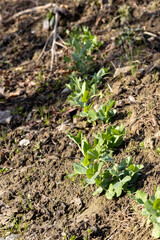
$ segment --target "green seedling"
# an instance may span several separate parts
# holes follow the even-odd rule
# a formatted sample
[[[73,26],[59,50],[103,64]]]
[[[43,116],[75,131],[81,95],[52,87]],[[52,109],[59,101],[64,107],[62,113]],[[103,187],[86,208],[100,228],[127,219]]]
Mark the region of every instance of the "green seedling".
[[[91,79],[90,81],[89,79],[90,86],[93,84],[97,84],[101,83],[102,79],[103,75],[104,76],[108,73],[109,69],[110,68],[105,68],[104,67],[100,68],[100,69],[96,74],[95,72]]]
[[[78,238],[74,235],[70,238],[68,239],[70,240],[76,240]],[[62,240],[66,240],[65,239],[67,240],[68,238],[66,234],[63,238],[62,236]]]
[[[53,29],[55,20],[55,16],[53,12],[54,11],[49,11],[47,15],[47,21],[48,19],[50,29]]]
[[[102,42],[98,42],[97,37],[97,36],[91,34],[88,27],[83,27],[82,29],[75,27],[75,28],[71,34],[68,30],[67,33],[69,36],[70,37],[67,44],[73,47],[74,51],[72,55],[72,56],[75,66],[72,68],[79,71],[78,72],[82,75],[92,72],[93,72],[93,56],[90,54],[94,53],[92,52],[99,49],[99,47],[104,43]],[[65,60],[71,62],[72,60],[68,57],[66,57]]]
[[[118,164],[114,163],[112,167],[105,170],[104,170],[103,174],[103,178],[104,180],[100,187],[94,194],[101,193],[101,191],[105,189],[106,191],[106,195],[107,199],[112,199],[114,196],[119,197],[122,193],[123,192],[131,191],[131,193],[134,189],[133,186],[137,179],[140,174],[140,170],[145,166],[141,165],[137,165],[132,163],[132,158],[130,157],[126,158],[128,159],[124,159]]]
[[[32,202],[31,201],[31,197],[29,193],[27,196],[27,204],[30,210],[33,210]]]
[[[14,141],[14,144],[12,148],[10,153],[9,154],[9,159],[11,159],[14,154],[19,153],[22,151],[18,148],[18,144],[16,138]]]
[[[139,172],[143,167],[143,165],[136,165],[132,164],[132,158],[128,157],[127,159],[123,159],[120,164],[114,164],[114,160],[110,157],[104,149],[108,149],[109,144],[112,148],[120,145],[122,141],[121,138],[113,138],[113,143],[109,135],[109,142],[107,142],[105,135],[105,141],[101,138],[95,141],[98,144],[92,146],[85,137],[84,139],[80,130],[77,137],[73,135],[69,134],[68,136],[78,145],[84,157],[81,158],[80,163],[73,163],[74,169],[74,173],[67,176],[71,178],[77,175],[86,175],[85,181],[87,185],[91,185],[96,184],[98,188],[92,195],[101,194],[104,190],[108,199],[112,199],[114,197],[119,197],[123,191],[127,191],[128,189],[132,187],[133,183],[138,179]],[[112,166],[113,167],[109,167],[109,161]],[[119,132],[116,128],[116,131]]]
[[[91,123],[89,122],[94,122],[98,120],[100,120],[104,122],[105,123],[106,123],[110,122],[111,118],[113,118],[116,114],[116,110],[111,108],[114,106],[115,102],[116,101],[110,100],[106,106],[106,104],[102,104],[97,110],[98,111],[93,110],[92,107],[93,106],[88,106],[84,107],[83,111],[77,116],[84,117],[86,117],[88,122]]]
[[[92,232],[90,228],[89,229],[88,227],[86,236],[83,237],[83,240],[89,240],[90,238],[90,234],[91,236]]]
[[[13,115],[17,114],[18,115],[22,114],[23,110],[23,107],[21,106],[18,107],[17,106],[15,110],[12,110],[11,114],[12,112],[12,116]]]
[[[43,71],[40,71],[37,78],[39,82],[42,82],[43,80]]]
[[[119,14],[116,18],[117,20],[118,18],[122,26],[127,20],[128,22],[131,16],[131,10],[130,6],[128,6],[125,4],[120,6],[118,12],[119,10]]]
[[[40,149],[40,142],[37,142],[37,143],[33,149],[33,151],[41,150]]]
[[[0,138],[0,142],[5,141],[6,141],[7,137],[7,131],[2,131]]]
[[[156,150],[156,152],[159,156],[160,152],[160,147],[157,147]]]
[[[70,37],[68,41],[68,45],[73,46],[75,46],[75,39],[82,43],[87,44],[88,40],[91,44],[91,46],[89,50],[88,49],[88,53],[92,54],[91,53],[91,52],[97,50],[103,45],[103,41],[98,42],[97,36],[96,35],[92,35],[88,27],[84,26],[82,28],[78,28],[76,25],[74,29],[72,32],[66,31],[67,35]]]
[[[139,45],[142,41],[142,37],[140,32],[140,28],[134,28],[124,27],[122,31],[121,31],[119,35],[115,40],[115,44],[119,46],[120,45],[122,45],[124,49],[124,51],[125,53],[127,49],[126,49],[128,42],[131,46],[132,45],[136,43],[139,43]]]
[[[100,152],[105,153],[107,152],[108,154],[112,154],[114,150],[122,144],[124,135],[126,134],[126,131],[124,125],[120,125],[122,126],[109,126],[106,130],[105,132],[100,132],[95,136],[94,143],[95,149],[98,151],[102,151]]]
[[[49,114],[45,114],[45,124],[47,127],[50,123],[49,118]]]
[[[74,170],[75,170],[73,175],[78,174],[78,172],[82,173],[82,171],[85,175],[85,173],[89,174],[90,170],[87,172],[87,168],[88,169],[92,169],[92,174],[94,174],[97,170],[98,172],[98,164],[99,166],[99,170],[100,170],[104,162],[112,161],[112,160],[108,155],[101,153],[101,150],[96,150],[94,146],[92,146],[84,136],[84,139],[82,133],[80,130],[77,136],[77,137],[73,135],[69,134],[68,133],[68,137],[74,141],[78,146],[84,157],[81,159],[80,164],[78,163],[74,163]]]
[[[46,126],[47,124],[47,127],[50,123],[49,118],[49,114],[47,113],[47,109],[44,105],[43,107],[40,107],[39,110],[40,115],[43,120],[44,120]]]
[[[158,185],[155,195],[150,196],[149,201],[146,193],[138,190],[136,193],[135,198],[139,204],[143,205],[144,209],[142,211],[142,215],[148,217],[148,221],[147,222],[148,224],[151,223],[153,224],[153,227],[152,236],[157,239],[158,238],[160,238],[160,188]]]
[[[46,109],[45,105],[44,107],[40,107],[39,110],[39,112],[42,119],[44,115],[46,110]]]
[[[70,80],[70,83],[65,85],[73,92],[69,95],[68,100],[71,105],[75,105],[83,107],[87,106],[87,103],[89,99],[96,95],[97,91],[97,84],[101,82],[103,76],[107,74],[108,70],[109,69],[101,68],[98,72],[94,74],[92,78],[89,80],[87,79],[83,81],[81,77],[77,77],[76,73],[74,72],[69,76]]]
[[[7,172],[9,170],[6,168],[1,168],[0,170],[0,174],[3,173]]]
[[[115,44],[120,46],[121,44],[122,46],[127,60],[128,60],[131,70],[132,75],[135,76],[135,73],[138,68],[139,68],[140,64],[140,55],[141,51],[142,39],[141,33],[139,28],[131,28],[125,27],[120,33],[118,37],[115,40]],[[141,45],[137,47],[136,45]],[[137,59],[138,57],[139,61]],[[136,60],[135,58],[136,55]]]
[[[144,142],[140,142],[139,147],[141,148],[139,149],[144,149],[145,147],[145,146]]]

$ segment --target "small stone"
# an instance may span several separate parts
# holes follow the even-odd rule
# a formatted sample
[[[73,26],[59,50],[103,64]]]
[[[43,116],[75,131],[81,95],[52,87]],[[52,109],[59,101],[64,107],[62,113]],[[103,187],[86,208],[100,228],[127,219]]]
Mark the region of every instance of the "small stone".
[[[129,98],[130,103],[134,103],[132,104],[136,103],[136,101],[134,97],[130,95],[128,98]]]
[[[20,239],[18,234],[12,234],[4,238],[0,238],[0,240],[16,240]]]
[[[30,143],[31,142],[27,139],[22,139],[19,143],[20,146],[28,146]]]
[[[0,98],[5,98],[5,93],[4,92],[5,88],[0,87]]]
[[[17,234],[12,234],[8,236],[4,239],[7,240],[15,240],[19,239],[19,235]]]
[[[9,110],[5,110],[7,111],[0,111],[0,124],[9,124],[12,118],[11,113],[11,111]]]
[[[70,202],[77,206],[77,207],[79,211],[82,207],[82,202],[80,198],[75,198]]]
[[[116,77],[120,75],[121,74],[125,74],[123,75],[130,73],[131,71],[131,67],[129,66],[128,66],[121,68],[117,68],[113,77],[115,78]]]
[[[71,93],[71,90],[70,89],[66,87],[66,89],[65,87],[61,93],[61,95],[62,97],[67,95]]]
[[[47,17],[43,22],[43,30],[45,30],[45,31],[49,30],[50,26],[49,25],[49,21]]]

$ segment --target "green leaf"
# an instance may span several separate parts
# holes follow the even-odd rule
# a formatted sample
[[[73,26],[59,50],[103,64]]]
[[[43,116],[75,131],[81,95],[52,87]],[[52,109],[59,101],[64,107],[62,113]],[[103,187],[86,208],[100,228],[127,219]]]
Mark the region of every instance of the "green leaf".
[[[160,186],[158,186],[156,191],[155,196],[157,199],[160,199]]]
[[[103,188],[101,187],[100,187],[93,193],[93,197],[94,196],[98,194],[101,194],[103,192]]]
[[[118,197],[122,194],[123,188],[123,186],[127,183],[125,182],[129,182],[131,179],[131,177],[129,176],[124,177],[120,182],[118,182],[115,184],[114,185],[115,192],[117,197]]]
[[[86,174],[89,179],[93,177],[94,173],[93,169],[89,168],[88,168],[86,172]]]
[[[147,201],[147,194],[146,193],[139,190],[137,190],[135,196],[136,199],[138,203],[143,204]]]
[[[64,61],[69,62],[71,61],[71,58],[67,56],[65,56],[64,59]]]
[[[83,165],[84,167],[90,164],[90,162],[88,158],[88,154],[85,154],[85,157],[83,161]]]
[[[160,199],[159,198],[157,199],[153,202],[153,209],[160,211]]]
[[[126,170],[124,169],[128,166],[127,165],[126,159],[123,159],[118,165],[118,171],[121,171]]]
[[[114,162],[114,158],[113,160],[108,154],[106,154],[102,156],[101,155],[100,160],[101,160],[105,162]]]
[[[88,111],[88,116],[89,120],[93,122],[97,120],[97,113],[93,110],[92,109]]]
[[[160,238],[160,226],[158,224],[154,224],[154,227],[152,232],[152,236],[157,239],[158,238]]]
[[[141,216],[150,216],[150,214],[145,208],[143,209],[141,214],[143,215]]]
[[[90,91],[86,90],[83,95],[82,98],[82,102],[87,102],[89,100],[90,96],[89,97],[89,92]]]
[[[86,138],[82,140],[81,145],[82,152],[84,155],[85,156],[86,155],[88,150],[92,149],[92,147],[90,143],[88,142]]]
[[[105,193],[107,199],[112,199],[114,197],[115,193],[114,189],[113,184],[110,184],[108,190],[106,191],[106,195]]]
[[[98,151],[92,149],[87,151],[88,157],[90,159],[98,159],[99,158],[99,154]]]
[[[81,165],[77,163],[75,163],[73,164],[74,168],[74,174],[86,174],[87,169]]]
[[[131,165],[127,168],[133,171],[133,172],[137,172],[143,168],[145,166],[141,165],[135,165],[133,164]]]
[[[98,166],[98,171],[99,173],[103,165],[103,162],[100,162]]]
[[[78,145],[80,145],[80,144],[82,140],[82,131],[79,131],[77,137],[71,134],[66,135]]]
[[[154,216],[150,216],[149,218],[152,223],[156,223],[160,224],[160,217]]]
[[[146,200],[148,201],[144,202],[144,205],[146,209],[150,214],[151,215],[156,216],[156,217],[160,216],[160,215],[154,208],[153,210],[153,205],[151,201],[150,200]]]
[[[95,179],[91,178],[92,179],[85,179],[85,182],[88,184],[92,184],[90,185],[95,184]]]

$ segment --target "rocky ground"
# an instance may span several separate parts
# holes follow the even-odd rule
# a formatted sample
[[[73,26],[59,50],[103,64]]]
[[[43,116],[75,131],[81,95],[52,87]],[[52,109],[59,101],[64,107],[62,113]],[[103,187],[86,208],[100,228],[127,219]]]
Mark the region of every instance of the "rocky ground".
[[[81,1],[57,0],[53,2],[66,11],[61,13],[58,25],[58,33],[62,40],[56,39],[61,45],[56,45],[56,57],[50,72],[51,57],[50,52],[38,60],[44,46],[52,31],[44,22],[49,8],[35,11],[13,18],[14,14],[23,10],[45,5],[52,1],[36,0],[6,0],[0,2],[1,13],[0,20],[0,142],[0,239],[31,239],[35,240],[44,239],[79,239],[152,240],[152,225],[147,225],[146,218],[141,216],[141,207],[126,194],[112,200],[106,199],[105,195],[93,196],[94,186],[84,188],[84,181],[77,177],[74,182],[65,177],[69,173],[73,173],[73,163],[79,160],[82,156],[75,143],[70,140],[66,133],[77,134],[80,129],[88,139],[92,141],[94,134],[105,129],[108,125],[99,121],[95,124],[87,124],[85,120],[80,118],[73,118],[74,111],[79,111],[79,108],[74,109],[67,100],[68,92],[64,91],[66,82],[68,84],[69,65],[63,57],[71,56],[72,50],[69,46],[63,44],[68,38],[66,30],[72,31],[75,25],[79,27],[88,26],[92,33],[97,36],[99,41],[103,41],[103,45],[94,54],[94,65],[96,73],[101,67],[110,68],[109,73],[104,76],[99,88],[102,97],[98,96],[93,99],[99,105],[111,99],[115,100],[116,116],[111,123],[115,125],[124,124],[127,132],[123,142],[114,155],[115,162],[119,162],[123,157],[132,156],[135,163],[144,165],[141,175],[135,185],[136,189],[144,191],[150,196],[154,193],[155,189],[160,183],[160,87],[160,2],[155,0],[147,1],[130,0],[126,1],[121,0],[105,1],[101,4],[97,1]],[[125,46],[121,42],[121,32],[125,35],[129,28],[134,33],[125,42]],[[51,48],[52,39],[50,39],[46,51]],[[135,67],[131,69],[131,61]]]

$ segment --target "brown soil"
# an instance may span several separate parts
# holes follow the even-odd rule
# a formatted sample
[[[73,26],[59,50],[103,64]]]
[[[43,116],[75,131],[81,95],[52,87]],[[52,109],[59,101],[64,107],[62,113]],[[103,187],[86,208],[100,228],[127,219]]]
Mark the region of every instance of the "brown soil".
[[[0,43],[0,85],[5,88],[5,97],[0,99],[0,111],[11,110],[12,118],[10,124],[0,124],[0,170],[7,167],[8,171],[0,171],[0,236],[9,235],[9,228],[13,227],[15,221],[19,222],[20,229],[13,228],[13,233],[18,233],[21,239],[32,239],[36,240],[43,239],[69,239],[74,235],[79,239],[147,240],[151,239],[152,226],[146,225],[146,219],[141,216],[137,203],[126,194],[117,199],[107,200],[105,196],[92,196],[95,187],[83,188],[84,184],[83,180],[78,178],[73,182],[66,178],[66,173],[73,173],[73,162],[79,160],[81,154],[77,147],[67,136],[68,131],[76,135],[80,128],[87,138],[91,139],[97,131],[105,129],[107,125],[100,123],[96,125],[88,125],[80,119],[72,120],[67,112],[72,109],[62,92],[67,79],[65,75],[68,69],[63,57],[70,54],[70,49],[57,48],[57,57],[53,67],[53,72],[50,72],[50,55],[48,54],[45,59],[36,62],[51,31],[43,31],[43,22],[48,10],[24,15],[14,20],[7,21],[12,15],[25,9],[45,4],[50,1],[39,0],[35,1],[27,0],[5,0],[0,3],[1,12]],[[99,104],[112,98],[116,100],[117,118],[112,122],[116,125],[124,124],[128,131],[123,144],[118,150],[114,157],[116,162],[127,156],[132,156],[135,163],[144,165],[141,176],[136,184],[135,188],[145,191],[150,195],[154,193],[154,189],[160,182],[160,160],[158,148],[160,147],[160,67],[157,63],[160,59],[160,1],[114,0],[110,6],[106,0],[102,9],[96,1],[69,1],[55,0],[56,4],[66,9],[66,15],[61,16],[58,29],[61,38],[66,42],[67,36],[64,30],[73,29],[75,24],[89,26],[92,33],[97,35],[99,40],[103,40],[104,44],[99,51],[95,54],[96,70],[102,66],[106,67],[110,66],[110,74],[103,78],[103,83],[100,87],[103,93],[103,99],[93,99]],[[139,49],[139,53],[135,53],[133,61],[137,61],[137,68],[134,75],[130,72],[114,78],[115,69],[130,66],[122,45],[114,46],[114,39],[126,27],[135,28],[139,26],[142,39],[141,45],[135,42],[134,49]],[[125,19],[118,18],[120,7],[124,6],[129,8],[129,13]],[[19,142],[23,139],[29,139],[31,143],[27,146],[20,146]],[[155,33],[157,37],[145,36],[144,31]],[[49,123],[47,126],[45,119],[46,113],[49,118]],[[64,127],[60,129],[61,123],[68,121]],[[108,89],[107,84],[111,86],[112,92]],[[44,106],[44,113],[40,112]],[[91,234],[87,233],[90,228]]]

